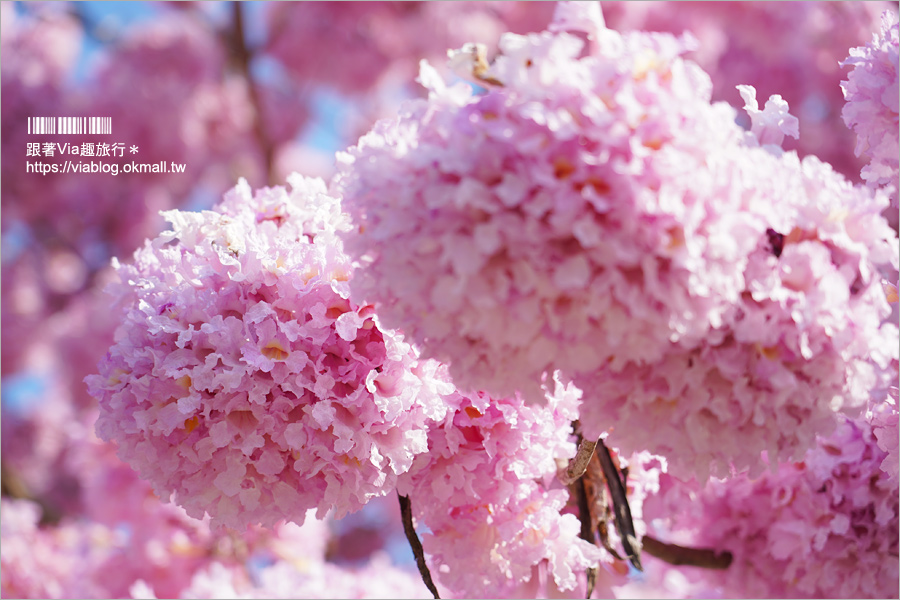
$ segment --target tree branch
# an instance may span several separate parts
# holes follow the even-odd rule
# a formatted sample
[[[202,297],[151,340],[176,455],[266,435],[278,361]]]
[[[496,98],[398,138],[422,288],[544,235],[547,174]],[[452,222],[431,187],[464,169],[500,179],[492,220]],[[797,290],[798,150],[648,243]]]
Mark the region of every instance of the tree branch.
[[[643,540],[643,551],[663,561],[676,566],[693,566],[702,568],[723,570],[728,568],[732,563],[733,557],[731,553],[726,551],[718,551],[708,548],[691,548],[659,541],[652,537],[644,535]]]
[[[417,566],[423,581],[436,600],[440,598],[439,594],[436,588],[425,560],[424,550],[415,530],[412,519],[412,512],[410,499],[406,496],[398,494],[404,531],[415,558]]]
[[[241,2],[232,2],[233,28],[233,51],[239,67],[247,83],[250,98],[254,108],[254,134],[262,152],[266,177],[268,185],[275,185],[274,158],[274,150],[265,130],[264,111],[261,95],[252,75],[250,66],[251,56],[246,40]]]
[[[560,477],[564,485],[570,485],[580,478],[586,472],[597,443],[582,439],[579,444],[576,455],[570,462],[566,470]]]
[[[573,485],[578,504],[579,512],[579,518],[581,526],[579,536],[590,543],[596,545],[593,532],[592,519],[583,478],[578,478]],[[586,569],[587,585],[586,599],[591,598],[596,584],[597,572],[597,567],[589,567]]]
[[[615,521],[616,526],[622,541],[623,547],[632,565],[639,570],[643,570],[640,559],[641,543],[637,537],[627,497],[627,492],[618,467],[614,464],[610,452],[601,439],[597,443],[597,453],[613,502]]]

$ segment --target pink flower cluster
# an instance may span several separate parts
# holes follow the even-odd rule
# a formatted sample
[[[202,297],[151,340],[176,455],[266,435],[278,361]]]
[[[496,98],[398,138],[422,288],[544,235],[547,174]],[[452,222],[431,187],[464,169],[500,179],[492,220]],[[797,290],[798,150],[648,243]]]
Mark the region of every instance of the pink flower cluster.
[[[747,165],[751,177],[766,177],[775,185],[766,193],[781,200],[768,218],[772,227],[749,257],[744,271],[745,289],[720,326],[698,345],[673,344],[663,359],[642,365],[633,364],[618,372],[608,367],[574,379],[587,396],[579,414],[586,435],[597,435],[611,428],[610,440],[626,452],[646,450],[668,457],[671,472],[687,477],[727,476],[733,469],[760,472],[759,452],[767,450],[771,460],[799,460],[818,434],[833,428],[835,411],[856,415],[867,406],[873,389],[886,387],[896,371],[890,368],[898,353],[897,325],[885,321],[890,311],[877,267],[895,265],[898,258],[897,238],[880,215],[886,201],[860,186],[854,187],[812,156],[799,163],[793,153]]]
[[[429,431],[429,452],[418,457],[409,472],[402,477],[397,491],[409,496],[414,512],[429,532],[423,536],[423,545],[432,562],[432,571],[445,586],[464,596],[520,597],[526,581],[538,586],[536,571],[541,569],[559,590],[571,590],[577,586],[579,572],[601,560],[612,563],[612,558],[579,537],[579,523],[574,514],[560,514],[568,500],[568,492],[555,481],[559,461],[566,462],[576,449],[570,439],[572,421],[577,415],[578,389],[555,382],[546,406],[528,406],[519,399],[497,399],[484,394],[456,395],[449,400],[456,406],[443,423]]]
[[[3,129],[3,498],[0,597],[423,597],[428,593],[410,565],[391,564],[406,552],[396,495],[409,499],[433,579],[443,597],[585,597],[586,569],[597,569],[594,597],[897,597],[900,490],[898,490],[898,30],[895,3],[370,3],[275,5],[228,12],[211,3],[148,6],[158,16],[107,38],[91,7],[1,2]],[[188,174],[41,175],[25,171],[26,116],[112,116],[117,140],[140,147],[140,155],[108,158],[119,166],[159,160],[187,163]],[[602,438],[621,468],[636,537],[644,539],[643,576],[606,549],[624,545],[610,517],[596,544],[583,538],[578,484],[566,487],[564,471],[580,438]],[[419,58],[439,59],[452,50],[445,74],[422,62],[419,80],[429,97],[406,104],[339,157],[332,185],[294,173],[286,187],[253,189],[310,157],[309,139],[333,132],[334,140],[414,94],[409,88]],[[734,562],[725,570],[662,566],[647,536],[689,547],[729,551]],[[616,508],[605,496],[595,460],[585,481],[593,520]],[[86,74],[79,58],[84,35],[99,52]],[[331,121],[298,135],[311,108]],[[203,212],[240,173],[248,178]],[[97,142],[91,135],[53,141]]]
[[[743,134],[729,106],[709,104],[710,80],[697,66],[679,57],[691,45],[668,35],[620,34],[602,29],[584,57],[582,40],[565,32],[503,36],[495,63],[479,67],[476,46],[456,53],[453,64],[490,90],[476,96],[463,83],[450,87],[426,65],[419,79],[430,89],[430,100],[408,104],[397,120],[381,122],[353,148],[339,156],[337,187],[359,228],[346,236],[348,252],[366,266],[352,286],[375,303],[386,324],[403,329],[431,356],[448,363],[456,384],[463,389],[483,389],[500,397],[521,390],[529,400],[541,401],[540,377],[558,368],[567,373],[590,372],[610,363],[618,370],[631,361],[656,361],[671,341],[698,342],[717,326],[743,286],[741,265],[766,228],[749,207],[766,201],[754,180],[730,178],[732,149],[742,149]]]
[[[900,439],[900,422],[898,422],[898,404],[897,371],[895,365],[892,386],[886,398],[873,398],[874,402],[869,419],[875,439],[879,448],[886,453],[881,468],[896,486],[900,480]]]
[[[781,97],[773,96],[760,111],[753,87],[739,86],[752,122],[750,133],[737,128],[731,108],[709,102],[710,80],[697,66],[680,58],[690,42],[659,34],[616,34],[583,6],[563,7],[551,30],[570,29],[587,33],[589,47],[567,32],[503,36],[495,62],[487,64],[476,45],[453,54],[452,66],[489,90],[476,96],[465,86],[450,87],[426,64],[420,79],[430,90],[429,100],[408,104],[397,120],[383,121],[342,156],[336,186],[359,227],[345,235],[348,251],[366,267],[351,284],[360,295],[374,301],[386,324],[401,329],[422,345],[424,353],[447,363],[458,388],[486,390],[497,397],[521,391],[528,401],[541,401],[540,378],[558,368],[585,392],[580,417],[587,438],[614,428],[611,441],[627,453],[645,450],[668,457],[674,472],[702,477],[760,468],[759,453],[768,449],[773,460],[797,458],[834,424],[834,412],[858,413],[896,355],[897,329],[880,323],[889,313],[877,269],[896,269],[897,239],[880,215],[886,199],[854,186],[812,156],[802,162],[779,147],[785,135],[798,136],[798,124]]]
[[[889,10],[883,13],[880,33],[873,35],[873,40],[864,47],[851,48],[849,57],[841,65],[854,67],[841,84],[847,103],[842,110],[843,121],[857,134],[856,154],[869,160],[861,173],[863,179],[873,188],[891,186],[891,210],[889,218],[896,229],[897,221],[900,163],[898,157],[898,129],[900,122],[900,83],[897,76],[900,71],[900,37],[897,14]]]
[[[734,561],[726,571],[697,570],[688,575],[718,589],[724,597],[884,598],[897,596],[898,563],[898,484],[880,469],[885,453],[878,448],[868,425],[847,420],[830,436],[820,439],[802,462],[782,464],[755,480],[743,477],[711,482],[705,489],[692,492],[670,478],[656,504],[645,504],[660,521],[687,538],[692,545],[730,551]]]
[[[113,290],[127,314],[99,373],[86,381],[102,408],[96,427],[99,437],[118,443],[120,455],[152,483],[157,494],[164,499],[171,496],[194,517],[212,516],[213,524],[241,528],[256,523],[270,526],[284,519],[302,523],[308,508],[318,508],[320,516],[333,507],[338,517],[363,506],[370,498],[391,492],[398,476],[409,469],[416,454],[427,450],[426,425],[446,414],[435,364],[418,360],[413,349],[398,335],[377,325],[370,306],[356,304],[349,295],[350,265],[334,233],[346,225],[337,200],[326,195],[323,182],[293,176],[291,193],[278,186],[252,194],[246,182],[241,182],[214,211],[165,213],[174,228],[149,242],[135,254],[133,265],[117,264],[120,280]]]

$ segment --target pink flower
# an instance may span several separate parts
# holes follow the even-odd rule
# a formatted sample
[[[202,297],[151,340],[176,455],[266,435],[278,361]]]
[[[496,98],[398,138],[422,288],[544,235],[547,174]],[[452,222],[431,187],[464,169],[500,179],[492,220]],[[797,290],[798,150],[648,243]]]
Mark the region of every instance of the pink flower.
[[[898,395],[896,369],[892,388],[888,397],[875,403],[869,422],[871,423],[874,436],[880,449],[886,453],[880,469],[885,472],[893,484],[897,485],[900,478],[898,474],[900,467],[900,434],[898,434]]]
[[[857,134],[856,155],[868,158],[868,164],[862,168],[861,177],[873,188],[891,186],[891,208],[888,217],[896,229],[897,219],[900,163],[898,133],[900,106],[900,82],[898,78],[898,63],[900,55],[900,39],[897,16],[894,12],[887,10],[882,15],[881,30],[867,46],[850,49],[850,56],[840,65],[853,67],[848,76],[841,84],[847,104],[843,107],[842,116],[847,126]]]
[[[727,476],[734,470],[756,474],[763,468],[758,455],[765,450],[773,461],[799,460],[818,434],[827,432],[834,426],[836,413],[857,415],[867,406],[873,390],[886,387],[894,379],[898,340],[897,326],[884,320],[891,314],[878,269],[892,268],[898,259],[897,238],[880,215],[887,200],[860,186],[854,187],[813,156],[800,163],[792,152],[779,157],[758,155],[757,178],[764,174],[771,187],[755,190],[779,201],[771,204],[770,227],[748,258],[742,274],[746,287],[721,324],[698,344],[673,343],[661,360],[628,365],[622,370],[607,367],[573,379],[585,394],[579,416],[586,436],[595,436],[610,429],[610,441],[627,453],[647,450],[668,458],[671,472],[683,477]]]
[[[756,91],[752,86],[740,84],[737,88],[745,102],[744,107],[751,119],[751,132],[761,146],[772,145],[780,148],[786,134],[799,139],[799,120],[788,113],[788,105],[780,95],[774,95],[767,101],[763,111],[759,110],[756,98]]]
[[[415,456],[426,449],[426,426],[446,412],[439,395],[448,387],[435,377],[437,365],[418,360],[414,351],[400,336],[379,326],[370,307],[352,300],[347,283],[353,272],[334,233],[347,226],[337,200],[326,195],[323,182],[291,176],[292,192],[272,187],[253,194],[242,181],[213,212],[191,213],[172,211],[164,215],[174,226],[136,253],[134,266],[115,263],[122,281],[112,289],[127,307],[125,320],[98,374],[86,380],[102,409],[96,427],[99,437],[118,443],[120,456],[150,480],[160,498],[171,496],[195,518],[209,513],[215,526],[243,528],[256,522],[268,527],[284,519],[302,523],[308,508],[317,508],[321,517],[332,506],[337,517],[362,507],[371,498],[391,492],[398,476],[409,469]]]
[[[710,79],[696,65],[680,58],[692,43],[666,35],[616,33],[587,22],[599,33],[584,57],[581,40],[565,32],[502,36],[499,55],[492,65],[481,64],[476,45],[453,54],[453,65],[469,69],[469,78],[491,89],[475,96],[466,85],[449,86],[425,64],[419,79],[431,92],[428,101],[409,103],[396,120],[384,120],[340,158],[336,185],[358,227],[344,235],[349,253],[365,267],[351,286],[375,304],[386,324],[402,329],[430,356],[448,364],[456,386],[502,397],[521,391],[528,400],[542,402],[541,376],[559,369],[568,375],[659,358],[671,342],[696,343],[721,324],[728,305],[739,298],[744,260],[766,228],[757,206],[769,200],[754,188],[764,183],[737,178],[745,162],[754,160],[729,106],[710,104]]]
[[[687,491],[691,488],[669,479],[657,505],[645,504],[661,520],[656,522],[686,536],[687,544],[732,552],[733,564],[723,572],[701,569],[684,574],[718,588],[722,597],[804,597],[869,598],[896,597],[898,576],[898,488],[880,468],[885,453],[877,447],[870,428],[861,422],[844,421],[832,435],[820,439],[802,462],[782,464],[753,480],[743,477],[711,482],[703,490]]]
[[[89,577],[83,575],[93,569],[106,554],[106,548],[115,538],[115,533],[100,525],[89,523],[66,523],[56,527],[39,527],[41,509],[31,501],[11,499],[4,495],[2,501],[2,520],[0,554],[2,565],[0,572],[0,593],[6,598],[96,598],[107,597],[106,591]]]
[[[528,406],[519,399],[496,399],[485,394],[459,395],[450,400],[458,408],[429,433],[429,452],[418,457],[409,473],[402,477],[398,491],[409,496],[418,520],[430,530],[421,540],[432,564],[432,574],[455,593],[465,596],[516,597],[527,583],[543,569],[553,589],[573,590],[583,569],[612,558],[578,537],[580,524],[574,514],[560,514],[568,499],[568,492],[554,484],[559,460],[564,462],[574,454],[574,444],[569,440],[578,390],[555,381],[547,406]]]
[[[840,90],[841,70],[839,64],[847,55],[847,49],[864,43],[877,25],[879,15],[887,9],[897,12],[896,2],[802,2],[763,2],[602,2],[606,20],[610,27],[621,31],[638,30],[693,34],[700,43],[691,56],[713,79],[713,100],[725,101],[740,109],[742,99],[735,90],[736,85],[753,85],[763,99],[777,93],[789,102],[801,124],[801,138],[785,142],[785,150],[797,150],[801,158],[811,154],[821,158],[847,177],[855,179],[863,163],[853,153],[853,134],[837,122],[845,102]]]

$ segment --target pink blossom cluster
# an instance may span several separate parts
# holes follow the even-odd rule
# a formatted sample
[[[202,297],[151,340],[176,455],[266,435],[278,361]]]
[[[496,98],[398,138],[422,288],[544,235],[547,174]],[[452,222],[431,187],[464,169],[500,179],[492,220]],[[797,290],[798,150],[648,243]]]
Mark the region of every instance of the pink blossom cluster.
[[[897,76],[900,71],[900,38],[897,14],[888,10],[882,14],[881,30],[865,47],[850,48],[850,56],[841,65],[853,67],[841,85],[847,102],[842,111],[843,121],[857,134],[856,154],[868,160],[861,173],[862,178],[873,188],[891,186],[891,202],[890,213],[886,213],[896,229],[897,221],[900,164],[898,164],[898,128],[900,124],[900,83]]]
[[[780,195],[781,203],[768,218],[772,227],[748,258],[744,272],[745,289],[720,326],[698,345],[674,344],[662,360],[641,365],[633,364],[618,372],[608,367],[574,379],[586,394],[579,417],[588,436],[611,429],[610,440],[627,452],[646,450],[668,457],[671,472],[687,477],[727,476],[732,470],[758,472],[764,467],[757,458],[764,449],[772,461],[799,460],[818,434],[833,428],[835,411],[856,415],[867,407],[872,390],[885,387],[897,372],[891,366],[898,353],[897,325],[885,320],[891,313],[877,267],[895,265],[898,258],[897,238],[880,214],[887,200],[883,196],[873,197],[865,187],[853,187],[827,165],[810,156],[800,163],[792,153],[753,166],[775,183],[768,193]],[[649,441],[645,433],[648,427],[655,433]]]
[[[525,590],[538,585],[539,573],[543,573],[552,589],[564,591],[576,588],[580,571],[601,561],[612,563],[612,558],[579,537],[579,522],[574,514],[560,514],[568,500],[568,491],[555,482],[559,459],[565,463],[575,450],[570,438],[572,421],[577,415],[578,389],[554,381],[546,406],[529,406],[519,398],[499,399],[483,394],[457,395],[449,400],[455,407],[443,423],[429,431],[429,449],[401,479],[398,492],[408,495],[419,523],[428,528],[422,543],[431,560],[432,571],[446,587],[463,596],[519,597]]]
[[[880,598],[897,596],[898,508],[898,487],[880,467],[885,454],[876,444],[871,428],[863,423],[846,420],[829,436],[821,438],[802,462],[784,463],[754,479],[740,477],[712,482],[703,489],[693,490],[669,478],[656,504],[645,504],[666,528],[697,546],[730,551],[734,557],[731,566],[724,571],[696,570],[689,574],[725,597],[805,597]]]
[[[349,294],[350,265],[335,234],[346,222],[322,181],[291,177],[291,193],[277,186],[252,194],[246,182],[239,184],[214,211],[165,213],[174,228],[149,242],[135,254],[133,265],[116,264],[121,281],[112,290],[127,313],[113,346],[88,385],[101,404],[96,429],[101,438],[118,443],[119,455],[151,482],[160,498],[173,497],[193,517],[212,516],[213,524],[242,529],[255,522],[269,526],[286,519],[302,523],[307,509],[317,508],[320,516],[333,507],[338,517],[362,507],[369,499],[392,491],[398,475],[407,471],[416,455],[427,450],[426,428],[447,411],[440,396],[445,385],[434,375],[438,365],[418,360],[414,350],[397,334],[378,326],[370,306],[353,302]]]
[[[894,371],[893,386],[885,398],[873,398],[873,404],[869,421],[872,427],[872,431],[878,446],[886,455],[882,463],[881,468],[887,475],[893,484],[897,485],[900,480],[900,435],[900,423],[898,423],[898,404],[897,371],[895,366]]]
[[[566,32],[503,36],[498,57],[488,66],[476,45],[452,54],[451,65],[489,90],[475,96],[466,85],[450,87],[426,64],[419,79],[431,90],[429,100],[410,103],[397,119],[380,123],[340,160],[336,187],[359,227],[345,235],[348,251],[365,266],[351,285],[372,301],[387,324],[401,329],[423,346],[423,352],[448,364],[456,386],[502,395],[521,391],[528,400],[541,401],[539,378],[558,368],[586,392],[580,415],[585,436],[595,437],[612,428],[612,442],[628,453],[646,450],[669,457],[673,472],[702,477],[760,468],[759,453],[767,449],[775,460],[796,459],[834,424],[834,412],[858,413],[896,355],[896,326],[880,324],[889,313],[878,270],[897,268],[897,238],[880,216],[886,199],[855,187],[813,156],[801,161],[779,147],[785,135],[798,136],[798,124],[781,97],[773,96],[760,111],[753,87],[740,86],[752,124],[750,133],[739,129],[729,106],[710,103],[709,79],[697,66],[680,58],[690,42],[659,34],[616,34],[581,5],[574,12],[563,7],[551,30],[572,29],[587,34],[590,46]],[[652,440],[644,434],[648,422],[654,424]]]
[[[352,286],[374,302],[386,323],[404,330],[431,356],[448,363],[456,384],[464,389],[483,389],[502,397],[520,389],[530,400],[541,401],[540,377],[558,368],[568,373],[590,372],[610,363],[617,370],[632,361],[656,361],[671,341],[699,342],[717,325],[742,288],[742,263],[766,229],[763,221],[749,209],[767,200],[752,187],[763,183],[725,177],[736,148],[743,152],[742,133],[729,106],[709,104],[710,80],[700,69],[680,56],[691,44],[667,35],[620,34],[602,29],[585,57],[581,40],[567,32],[503,36],[499,55],[486,72],[469,76],[492,89],[475,95],[463,83],[450,87],[427,65],[419,79],[431,91],[429,100],[408,104],[397,120],[383,121],[346,153],[340,154],[337,187],[358,227],[346,236],[348,252],[366,266]],[[479,68],[476,46],[455,53],[453,62],[462,72]]]
[[[430,594],[411,564],[396,495],[408,497],[430,570],[442,597],[584,597],[595,569],[593,597],[896,597],[898,580],[898,434],[897,41],[896,5],[885,3],[603,3],[489,3],[152,4],[155,19],[117,31],[86,5],[2,2],[2,15],[3,383],[0,596],[181,598],[424,597]],[[91,135],[40,139],[24,131],[29,115],[112,116],[117,140],[141,149],[105,162],[186,162],[189,174],[41,175],[25,172],[25,142],[97,142]],[[645,572],[630,570],[613,515],[623,502],[594,459],[583,482],[564,485],[577,440],[602,437],[622,479]],[[408,103],[340,156],[332,183],[293,174],[285,187],[258,188],[303,165],[306,175],[331,172],[314,158],[375,114],[393,113],[422,57],[419,81],[429,97]],[[733,562],[723,570],[663,563],[649,536],[692,550],[728,552]],[[304,131],[310,109],[326,120]],[[584,515],[579,484],[592,500]]]

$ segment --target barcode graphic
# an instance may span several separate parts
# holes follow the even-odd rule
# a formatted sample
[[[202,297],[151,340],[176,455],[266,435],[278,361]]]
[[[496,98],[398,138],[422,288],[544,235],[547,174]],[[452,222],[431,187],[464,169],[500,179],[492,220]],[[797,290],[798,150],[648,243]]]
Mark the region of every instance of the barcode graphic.
[[[53,134],[57,135],[64,134],[111,134],[111,117],[27,117],[28,134]]]

